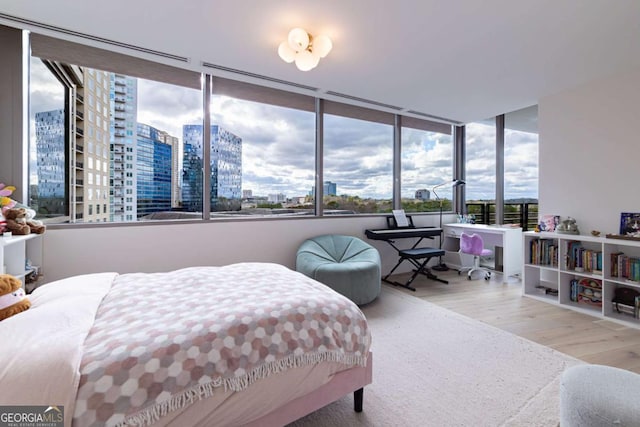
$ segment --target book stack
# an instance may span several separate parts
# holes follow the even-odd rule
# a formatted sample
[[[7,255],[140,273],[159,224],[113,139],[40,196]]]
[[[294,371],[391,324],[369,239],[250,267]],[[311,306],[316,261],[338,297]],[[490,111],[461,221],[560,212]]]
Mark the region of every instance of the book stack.
[[[529,260],[530,264],[551,266],[556,267],[558,266],[558,249],[557,242],[552,239],[535,239],[530,241],[530,255]]]
[[[627,256],[621,252],[611,253],[611,276],[625,279],[636,282],[640,282],[640,258]]]
[[[567,243],[567,250],[566,267],[568,270],[585,271],[595,273],[600,273],[602,270],[602,252],[585,248],[582,246],[581,242],[575,241],[571,241]]]

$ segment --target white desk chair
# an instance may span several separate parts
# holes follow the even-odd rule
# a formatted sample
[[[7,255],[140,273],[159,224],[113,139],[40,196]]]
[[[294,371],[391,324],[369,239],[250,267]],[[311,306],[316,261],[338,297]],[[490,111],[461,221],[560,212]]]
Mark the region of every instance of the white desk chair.
[[[468,270],[468,279],[472,280],[472,274],[476,271],[484,272],[484,279],[489,280],[491,276],[491,271],[485,268],[480,266],[480,257],[492,255],[493,251],[484,248],[484,243],[482,237],[476,233],[470,235],[463,232],[460,236],[460,252],[473,255],[474,265],[471,267],[465,267],[460,270],[458,274]]]

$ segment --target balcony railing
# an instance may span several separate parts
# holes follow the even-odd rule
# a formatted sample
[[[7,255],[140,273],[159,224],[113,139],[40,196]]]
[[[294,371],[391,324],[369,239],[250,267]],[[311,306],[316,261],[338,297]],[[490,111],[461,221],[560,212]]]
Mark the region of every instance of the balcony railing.
[[[529,231],[534,229],[538,222],[538,202],[530,202],[528,203],[505,203],[504,208],[504,224],[518,224],[525,231]],[[470,202],[466,204],[467,214],[474,214],[476,224],[496,224],[495,215],[495,203],[487,202]]]

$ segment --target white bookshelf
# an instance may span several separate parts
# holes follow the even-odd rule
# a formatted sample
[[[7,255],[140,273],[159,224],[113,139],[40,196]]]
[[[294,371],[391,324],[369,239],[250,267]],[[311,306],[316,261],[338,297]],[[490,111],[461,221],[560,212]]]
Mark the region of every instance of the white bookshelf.
[[[571,309],[583,313],[602,318],[633,327],[640,328],[640,320],[631,314],[619,313],[615,310],[612,302],[616,287],[626,287],[640,291],[640,282],[613,275],[612,254],[621,253],[631,257],[640,257],[640,241],[581,235],[562,234],[550,232],[524,232],[523,241],[524,264],[522,282],[523,295],[532,298]],[[578,242],[582,248],[596,252],[601,252],[601,269],[573,268],[569,263],[569,249],[572,242]],[[601,305],[592,304],[587,301],[573,301],[571,295],[571,284],[572,280],[582,281],[582,283],[593,281],[601,285]],[[557,265],[550,265],[544,264],[544,260],[532,259],[532,241],[542,242],[546,241],[549,246],[554,245],[557,249]],[[546,291],[538,286],[557,291],[557,295],[550,291]]]
[[[0,237],[0,271],[14,276],[21,280],[24,286],[25,277],[34,270],[32,269],[26,269],[27,260],[29,260],[32,267],[39,268],[42,264],[43,253],[42,248],[42,235],[32,234],[28,235],[7,237]]]

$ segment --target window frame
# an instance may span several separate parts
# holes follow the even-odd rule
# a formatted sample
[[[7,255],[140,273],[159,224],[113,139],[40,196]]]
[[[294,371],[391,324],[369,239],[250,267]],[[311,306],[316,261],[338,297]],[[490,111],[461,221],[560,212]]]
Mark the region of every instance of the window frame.
[[[409,127],[447,134],[454,134],[453,124],[433,121],[406,115],[339,101],[332,95],[322,96],[318,92],[310,95],[214,75],[204,72],[198,72],[142,58],[32,32],[30,39],[33,56],[106,71],[198,89],[203,93],[203,128],[208,129],[210,125],[210,103],[212,94],[219,94],[254,101],[314,112],[316,116],[315,149],[316,163],[316,185],[315,214],[300,219],[325,217],[322,206],[324,174],[323,165],[323,125],[325,113],[361,119],[391,125],[393,130],[392,204],[395,208],[400,205],[400,174],[401,127]],[[209,214],[210,196],[206,190],[203,195],[203,210],[201,218],[166,221],[159,220],[139,222],[135,221],[92,223],[93,226],[130,226],[148,224],[174,224],[182,222],[213,221],[238,221],[240,218],[212,219]],[[453,171],[460,178],[464,172],[457,164],[458,158],[455,152],[465,152],[457,146],[465,142],[454,138]],[[288,216],[278,217],[257,216],[248,220],[271,220],[296,219]],[[389,214],[359,214],[331,215],[332,217],[373,216],[384,216]],[[51,224],[55,228],[72,227],[89,223],[73,223]],[[206,148],[203,163],[209,164],[210,154]],[[207,181],[212,178],[206,173],[204,189],[209,187]],[[460,205],[456,200],[457,192],[454,196],[454,206]],[[204,147],[209,147],[209,141],[204,140]],[[433,212],[425,212],[420,215],[433,215]],[[208,132],[204,132],[205,138],[209,139]],[[24,144],[31,143],[27,139]]]

